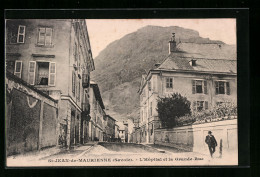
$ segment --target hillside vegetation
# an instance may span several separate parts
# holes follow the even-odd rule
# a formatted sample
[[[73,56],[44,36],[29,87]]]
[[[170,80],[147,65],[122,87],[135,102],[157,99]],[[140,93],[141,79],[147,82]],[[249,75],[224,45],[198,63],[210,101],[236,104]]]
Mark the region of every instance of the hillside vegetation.
[[[198,53],[200,57],[204,58],[221,59],[236,59],[236,47],[233,45],[227,45],[220,41],[214,41],[207,38],[201,38],[198,32],[190,29],[181,28],[176,26],[170,27],[146,26],[111,43],[94,59],[96,71],[92,72],[92,77],[95,82],[99,84],[104,103],[107,109],[106,112],[118,120],[126,119],[128,116],[137,117],[139,113],[139,96],[137,92],[140,82],[142,74],[148,72],[150,68],[154,68],[154,63],[161,63],[168,55],[168,43],[171,38],[173,32],[176,33],[176,41],[181,43],[177,46],[182,50],[189,53]]]

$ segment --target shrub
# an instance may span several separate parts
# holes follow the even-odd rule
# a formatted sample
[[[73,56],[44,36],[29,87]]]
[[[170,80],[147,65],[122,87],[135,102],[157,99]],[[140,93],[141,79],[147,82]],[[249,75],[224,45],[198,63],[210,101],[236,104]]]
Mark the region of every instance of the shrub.
[[[190,105],[190,101],[187,100],[187,98],[178,93],[173,93],[170,97],[158,98],[158,102],[157,106],[158,116],[162,123],[162,127],[172,128],[173,127],[176,125],[176,118],[186,115],[190,115],[191,114]]]
[[[199,112],[194,112],[190,115],[187,115],[179,117],[176,120],[176,125],[180,126],[194,123],[207,122],[214,121],[220,119],[230,119],[232,115],[233,116],[237,116],[237,106],[236,106],[232,103],[223,103],[214,107],[210,110],[206,110]]]

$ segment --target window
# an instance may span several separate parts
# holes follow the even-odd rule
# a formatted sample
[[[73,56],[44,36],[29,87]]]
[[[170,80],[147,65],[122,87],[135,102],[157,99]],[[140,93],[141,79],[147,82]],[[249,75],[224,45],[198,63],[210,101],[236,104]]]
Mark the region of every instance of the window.
[[[198,111],[202,111],[203,109],[203,103],[205,102],[201,101],[197,101],[197,108],[196,106],[197,110]]]
[[[167,77],[166,80],[166,88],[173,88],[173,78]]]
[[[74,97],[75,95],[75,83],[76,75],[74,71],[72,73],[72,91]]]
[[[21,78],[22,68],[22,61],[17,61],[19,60],[15,61],[15,66],[14,75],[20,78]]]
[[[152,80],[152,87],[154,92],[158,91],[156,90],[156,86],[157,82],[156,83],[157,79],[157,76],[155,76]]]
[[[6,70],[11,73],[14,74],[15,68],[15,61],[6,61]]]
[[[151,81],[148,81],[148,90],[151,91]]]
[[[193,104],[193,110],[196,111],[201,111],[209,109],[208,108],[208,101],[194,101]]]
[[[38,30],[38,36],[37,45],[42,46],[51,46],[52,44],[52,38],[53,30],[52,28],[44,27],[40,27]]]
[[[216,95],[219,94],[225,94],[230,95],[230,86],[229,82],[223,81],[215,81]]]
[[[216,102],[216,106],[221,106],[223,103],[224,102]]]
[[[78,94],[77,92],[77,98],[79,102],[80,100],[80,80],[78,80],[78,92],[77,90]],[[100,110],[100,112],[101,112],[101,111]]]
[[[8,28],[8,41],[10,44],[23,43],[24,43],[25,39],[25,29],[26,27],[22,25],[17,26],[15,25],[10,25]]]
[[[143,95],[141,93],[140,98],[141,103],[143,100]]]
[[[73,52],[75,62],[77,62],[78,50],[78,46],[76,42],[74,43]]]
[[[152,116],[152,102],[150,102],[150,116]]]
[[[144,98],[145,96],[146,98],[146,89],[145,87],[142,91],[143,93],[142,92]]]
[[[81,55],[79,53],[78,58],[77,66],[80,71],[81,67]]]
[[[24,43],[25,35],[25,26],[23,26],[19,25],[18,32],[17,43]]]
[[[49,62],[37,62],[36,70],[37,68],[38,70],[38,72],[36,76],[36,85],[48,85],[49,79],[50,81],[49,74],[50,74],[49,71],[50,66]]]
[[[42,62],[30,61],[29,63],[28,82],[29,84],[34,85],[51,86],[55,86],[56,82],[56,63],[52,62]]]
[[[207,90],[208,92],[207,87],[207,81],[203,80],[192,80],[192,93],[194,94],[198,93],[199,94],[203,93],[206,94],[208,93]]]

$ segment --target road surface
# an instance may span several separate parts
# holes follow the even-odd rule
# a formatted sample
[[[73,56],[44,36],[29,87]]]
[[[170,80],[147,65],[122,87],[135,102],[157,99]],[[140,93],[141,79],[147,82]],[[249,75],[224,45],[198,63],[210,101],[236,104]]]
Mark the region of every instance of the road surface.
[[[130,143],[110,143],[100,142],[93,144],[88,144],[76,147],[71,150],[61,150],[57,152],[48,154],[48,150],[43,154],[37,154],[25,155],[13,156],[6,158],[9,166],[73,166],[177,166],[190,165],[194,166],[201,165],[220,165],[223,163],[223,159],[216,157],[212,160],[209,155],[205,155],[192,152],[186,152],[179,149],[155,145],[150,145]]]

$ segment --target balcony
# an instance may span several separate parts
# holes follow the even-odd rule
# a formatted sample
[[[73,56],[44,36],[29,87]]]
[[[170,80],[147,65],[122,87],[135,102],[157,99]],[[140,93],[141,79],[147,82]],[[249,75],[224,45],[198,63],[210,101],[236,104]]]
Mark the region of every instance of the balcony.
[[[90,79],[88,74],[82,74],[82,87],[84,88],[88,88],[90,83]]]

